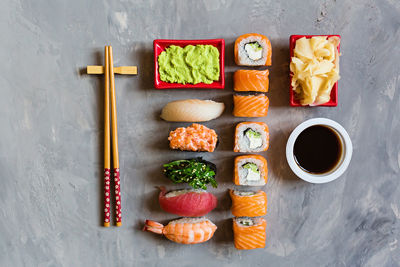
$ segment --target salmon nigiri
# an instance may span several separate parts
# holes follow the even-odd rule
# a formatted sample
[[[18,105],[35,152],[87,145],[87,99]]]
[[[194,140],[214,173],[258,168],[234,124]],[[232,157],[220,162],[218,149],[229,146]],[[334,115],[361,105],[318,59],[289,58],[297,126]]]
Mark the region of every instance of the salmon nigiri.
[[[262,218],[254,218],[242,217],[233,219],[234,244],[236,249],[242,250],[244,249],[249,250],[247,249],[263,248],[265,247],[266,235],[266,220]]]
[[[249,191],[243,192],[245,191],[228,190],[232,200],[232,204],[231,211],[234,216],[239,217],[255,217],[262,216],[266,215],[267,211],[267,197],[265,192],[261,190],[257,192]]]
[[[263,94],[257,95],[234,95],[233,100],[234,104],[233,115],[237,117],[262,117],[267,116],[269,105],[269,101],[268,97]]]
[[[217,228],[211,221],[205,218],[183,218],[169,222],[166,226],[165,226],[157,222],[149,220],[146,220],[145,225],[142,231],[147,231],[159,234],[163,234],[168,239],[177,243],[186,244],[195,244],[205,242],[212,238],[213,235]]]
[[[269,71],[267,70],[260,71],[258,70],[239,70],[234,73],[234,90],[237,91],[247,92],[251,91],[258,92],[268,92],[269,82]]]

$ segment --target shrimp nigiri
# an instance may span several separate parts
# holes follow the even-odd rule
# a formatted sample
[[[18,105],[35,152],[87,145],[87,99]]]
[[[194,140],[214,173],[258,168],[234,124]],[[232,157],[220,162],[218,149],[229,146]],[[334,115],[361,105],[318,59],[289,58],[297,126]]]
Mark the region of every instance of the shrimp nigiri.
[[[183,218],[169,222],[166,226],[165,226],[157,222],[149,220],[146,220],[145,225],[142,231],[147,231],[159,234],[163,234],[168,239],[177,243],[186,244],[195,244],[205,242],[209,240],[213,235],[217,228],[211,221],[205,218]]]

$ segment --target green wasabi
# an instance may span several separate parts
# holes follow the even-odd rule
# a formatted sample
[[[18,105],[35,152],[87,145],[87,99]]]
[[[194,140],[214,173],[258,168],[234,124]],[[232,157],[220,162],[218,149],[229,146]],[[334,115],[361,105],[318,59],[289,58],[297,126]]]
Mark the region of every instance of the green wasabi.
[[[189,45],[183,48],[175,45],[171,45],[162,52],[158,57],[160,80],[165,82],[187,84],[185,83],[195,84],[202,83],[209,84],[219,80],[220,73],[219,52],[217,48],[211,45]]]

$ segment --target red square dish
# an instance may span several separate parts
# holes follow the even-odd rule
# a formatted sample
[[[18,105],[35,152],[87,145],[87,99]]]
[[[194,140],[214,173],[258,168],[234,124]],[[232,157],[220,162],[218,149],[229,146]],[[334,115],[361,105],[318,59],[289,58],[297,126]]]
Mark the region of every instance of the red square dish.
[[[225,84],[224,65],[224,61],[225,43],[224,39],[195,40],[174,40],[162,39],[158,39],[153,41],[154,54],[154,85],[156,89],[186,88],[195,88],[218,89],[224,89]],[[158,57],[161,52],[167,47],[171,45],[174,45],[184,47],[188,45],[210,45],[215,46],[219,50],[220,56],[219,60],[220,64],[220,76],[219,80],[214,82],[210,84],[201,83],[195,84],[190,84],[170,83],[161,81],[158,69]]]
[[[325,36],[329,38],[330,37],[335,36],[341,38],[341,36],[339,35],[291,35],[290,38],[290,62],[294,54],[294,50],[296,42],[296,40],[301,38],[303,37],[310,38],[314,36]],[[316,106],[327,106],[334,107],[338,105],[338,82],[336,82],[333,86],[333,87],[331,91],[330,99],[331,100],[326,103]],[[295,94],[291,85],[293,73],[291,71],[290,74],[290,85],[289,83],[290,91],[290,105],[294,107],[302,106],[304,106],[300,104],[299,100],[295,99]],[[337,48],[340,53],[340,42]]]

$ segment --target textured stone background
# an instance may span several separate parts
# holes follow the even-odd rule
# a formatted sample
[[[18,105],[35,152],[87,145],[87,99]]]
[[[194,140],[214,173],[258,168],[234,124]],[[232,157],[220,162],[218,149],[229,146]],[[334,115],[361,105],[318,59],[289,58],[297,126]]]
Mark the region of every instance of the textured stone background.
[[[399,266],[400,258],[400,144],[400,70],[400,2],[396,0],[280,1],[144,1],[15,0],[0,2],[1,59],[0,72],[0,169],[0,266],[264,266]],[[267,248],[253,251],[238,251],[233,248],[229,198],[226,189],[232,186],[233,154],[232,149],[234,124],[242,120],[232,117],[232,73],[239,68],[233,63],[233,42],[237,36],[249,32],[259,32],[270,37],[273,48],[273,65],[271,69],[270,114],[262,120],[270,124],[271,146],[267,153],[270,175],[266,189],[269,199]],[[168,131],[184,124],[165,123],[158,118],[160,110],[168,101],[186,98],[216,99],[225,102],[227,108],[222,118],[205,124],[220,133],[221,142],[217,152],[202,155],[218,165],[220,188],[211,190],[219,197],[219,207],[208,216],[220,227],[211,241],[202,245],[186,246],[175,244],[162,237],[140,231],[145,218],[166,222],[176,217],[162,212],[158,206],[156,185],[173,186],[161,175],[160,166],[170,160],[194,156],[194,154],[168,150]],[[289,34],[342,34],[341,79],[339,83],[339,105],[335,108],[292,108],[288,106],[288,42]],[[152,40],[157,38],[192,39],[221,38],[226,39],[226,72],[227,84],[225,90],[178,90],[158,91],[153,89],[153,69]],[[308,184],[297,179],[289,169],[284,154],[286,141],[292,129],[301,122],[312,117],[326,117],[336,120],[348,130],[354,145],[353,159],[348,170],[339,180],[323,185]],[[114,49],[115,65],[137,65],[140,73],[137,77],[117,77],[117,91],[123,208],[123,228],[101,228],[102,210],[102,77],[83,75],[82,68],[89,64],[102,64],[104,44],[111,44]]]

